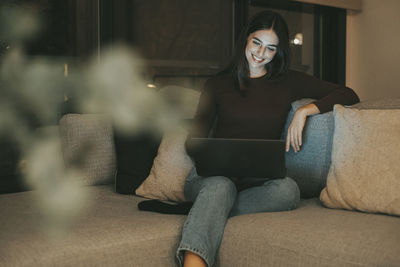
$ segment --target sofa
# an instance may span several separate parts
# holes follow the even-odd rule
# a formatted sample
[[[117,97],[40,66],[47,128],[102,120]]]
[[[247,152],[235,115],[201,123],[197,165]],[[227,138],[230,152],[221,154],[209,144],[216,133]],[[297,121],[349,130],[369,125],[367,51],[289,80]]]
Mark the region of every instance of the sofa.
[[[101,148],[92,155],[94,159],[90,166],[86,166],[88,174],[81,187],[90,201],[90,205],[80,213],[62,234],[48,236],[41,211],[37,206],[35,190],[0,195],[0,266],[137,266],[141,267],[178,266],[175,256],[185,215],[164,214],[139,210],[137,204],[146,198],[135,195],[118,194],[115,190],[115,151],[113,145],[112,132],[101,117],[94,117],[96,122],[90,131],[86,131],[88,117],[93,122],[93,115],[64,115],[59,127],[61,136],[68,139],[64,144],[64,150],[74,150],[83,141],[73,140],[74,136],[96,140]],[[332,138],[334,130],[334,122],[332,112],[316,115],[308,119],[305,129],[302,149],[299,153],[290,152],[286,154],[287,175],[295,179],[299,186],[302,199],[298,208],[291,211],[268,213],[259,213],[233,217],[228,220],[221,246],[216,259],[216,266],[400,266],[400,217],[382,214],[327,208],[320,202],[319,195],[326,184],[326,178],[331,162]],[[355,105],[359,108],[399,107],[399,101],[395,102],[388,101],[365,102]],[[292,104],[292,109],[288,117],[289,122],[295,110],[300,106],[311,101],[304,99]]]

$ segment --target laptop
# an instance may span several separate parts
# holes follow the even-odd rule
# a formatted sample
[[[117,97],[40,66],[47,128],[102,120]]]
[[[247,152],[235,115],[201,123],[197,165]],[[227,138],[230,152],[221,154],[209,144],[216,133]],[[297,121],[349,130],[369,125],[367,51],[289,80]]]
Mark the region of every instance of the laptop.
[[[237,139],[207,138],[192,138],[187,141],[186,147],[188,155],[192,158],[196,166],[197,172],[200,176],[221,176],[241,178],[249,177],[256,178],[282,178],[286,176],[285,157],[285,140]]]

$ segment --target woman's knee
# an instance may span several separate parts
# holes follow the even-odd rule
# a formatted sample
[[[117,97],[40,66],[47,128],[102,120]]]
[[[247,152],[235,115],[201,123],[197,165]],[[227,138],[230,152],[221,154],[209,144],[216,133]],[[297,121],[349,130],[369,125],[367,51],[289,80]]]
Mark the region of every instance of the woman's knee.
[[[279,195],[280,199],[287,208],[288,210],[295,209],[298,205],[300,201],[300,192],[299,188],[297,184],[292,178],[286,177],[284,177],[286,178],[273,180],[276,186],[276,193]]]
[[[202,182],[202,187],[199,193],[199,197],[201,193],[203,199],[204,197],[207,201],[212,203],[217,204],[221,207],[226,207],[230,209],[234,202],[236,198],[237,192],[236,188],[233,182],[229,179],[225,177],[221,176],[216,176],[212,177],[205,178]]]
[[[198,196],[200,192],[204,195],[210,195],[206,197],[209,197],[216,199],[214,200],[219,202],[226,198],[235,198],[237,193],[236,187],[232,181],[229,178],[221,176],[215,176],[211,177],[197,177],[189,182],[185,184],[184,192],[186,200],[194,201]]]
[[[230,195],[235,194],[236,196],[236,187],[234,183],[228,178],[223,176],[216,176],[212,177],[204,178],[202,182],[202,189],[207,191],[208,192],[218,193],[224,195]]]

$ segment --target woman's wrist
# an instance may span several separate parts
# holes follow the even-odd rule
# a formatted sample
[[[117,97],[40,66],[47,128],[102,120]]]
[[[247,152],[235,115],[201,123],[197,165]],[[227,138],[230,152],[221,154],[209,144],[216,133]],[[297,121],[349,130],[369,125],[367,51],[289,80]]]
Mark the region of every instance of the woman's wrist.
[[[312,115],[319,114],[320,112],[320,111],[316,105],[312,103],[303,106],[298,109],[298,112],[302,113],[303,115],[307,117]]]

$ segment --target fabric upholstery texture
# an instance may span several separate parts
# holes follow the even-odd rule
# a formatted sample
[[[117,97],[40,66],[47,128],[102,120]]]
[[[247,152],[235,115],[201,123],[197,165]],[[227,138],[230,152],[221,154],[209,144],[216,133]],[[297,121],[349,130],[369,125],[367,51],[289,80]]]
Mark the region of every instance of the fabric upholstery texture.
[[[340,105],[335,105],[334,111],[335,129],[333,141],[332,164],[328,175],[326,188],[321,193],[321,201],[328,207],[392,214],[400,216],[400,167],[399,163],[400,155],[400,109],[376,110],[372,109],[362,110],[345,108]]]
[[[317,198],[302,201],[298,209],[292,211],[284,212],[250,214],[231,218],[228,222],[225,229],[218,260],[221,266],[333,266],[397,266],[400,261],[400,219],[393,216],[369,214],[342,210],[335,210],[323,208]]]
[[[300,151],[296,153],[291,149],[286,155],[287,176],[293,178],[297,183],[300,189],[302,198],[319,197],[321,191],[326,185],[326,179],[330,168],[334,127],[334,123],[333,112],[326,112],[328,113],[314,115],[308,118],[303,133],[303,144]],[[384,99],[363,101],[350,107],[361,109],[400,109],[400,98],[393,98],[391,99]],[[287,131],[295,111],[302,106],[311,103],[313,99],[302,99],[292,103],[292,107],[287,120],[283,134],[285,140]]]
[[[352,106],[353,108],[362,109],[400,109],[400,97],[398,98],[392,98],[376,99],[368,100],[360,102]]]
[[[81,214],[65,235],[55,239],[49,239],[45,232],[47,228],[43,223],[42,212],[37,207],[36,191],[7,194],[0,195],[0,266],[136,266],[141,267],[176,266],[175,253],[180,237],[181,230],[186,217],[181,215],[169,215],[139,211],[136,205],[145,198],[129,195],[123,195],[115,193],[112,185],[82,187],[93,204]],[[293,211],[283,212],[250,214],[229,219],[226,226],[222,244],[217,257],[217,266],[241,267],[269,266],[398,266],[400,261],[400,218],[396,216],[366,213],[337,209],[328,209],[322,206],[318,198],[301,200],[299,208]],[[299,184],[304,193],[311,195],[317,193],[323,176],[309,176],[305,170],[314,174],[310,168],[318,168],[320,154],[316,147],[314,157],[303,160],[300,153],[308,153],[304,144],[302,150],[296,154],[289,152],[287,160],[288,171]],[[96,120],[90,122],[76,114],[66,118],[78,120],[61,126],[74,129],[59,128],[67,141],[64,145],[78,146],[78,140],[89,138],[99,143],[112,141],[111,131],[100,130],[92,125]],[[400,99],[394,100],[365,102],[355,105],[360,108],[400,108]],[[101,172],[96,168],[108,167],[107,160],[104,166],[100,164],[103,160],[101,152],[96,167],[85,169],[94,177]],[[305,131],[309,131],[314,119],[328,114],[322,114],[309,118]],[[308,185],[315,182],[318,186],[311,191],[305,191]],[[105,159],[114,157],[112,151]],[[109,124],[102,124],[108,130]],[[310,160],[315,163],[306,164]]]
[[[77,167],[85,173],[84,180],[78,182],[84,185],[91,185],[108,184],[112,182],[115,174],[116,166],[116,162],[114,149],[113,135],[111,123],[105,115],[87,114],[66,114],[61,119],[59,125],[63,153],[67,167]]]
[[[136,190],[136,194],[147,198],[171,201],[179,202],[185,200],[184,193],[184,185],[186,178],[190,171],[194,166],[190,157],[186,154],[185,143],[188,132],[184,128],[179,128],[172,132],[165,134],[158,149],[158,153],[154,160],[153,165],[151,169],[150,174],[142,184]]]
[[[3,213],[0,217],[0,266],[136,266],[141,267],[176,266],[175,253],[179,240],[182,226],[186,217],[181,215],[169,215],[138,211],[137,203],[144,199],[136,196],[116,194],[111,185],[83,187],[93,205],[81,214],[65,235],[55,239],[49,239],[44,232],[45,227],[35,201],[35,191],[11,194],[0,195],[0,209]],[[400,221],[398,217],[324,208],[317,198],[301,201],[299,209],[287,212],[261,213],[234,217],[228,220],[223,240],[217,259],[217,266],[315,266],[397,266],[400,260]]]
[[[325,187],[326,179],[329,169],[331,161],[331,154],[333,133],[334,125],[332,112],[328,112],[326,113],[312,116],[307,119],[303,132],[303,144],[299,152],[295,153],[291,147],[290,151],[286,154],[286,160],[287,176],[290,177],[296,181],[300,190],[302,198],[309,198],[319,196],[321,190]],[[311,99],[302,99],[292,103],[292,108],[288,116],[283,135],[284,141],[286,138],[287,130],[296,110],[302,106],[314,101]]]
[[[47,227],[42,221],[41,213],[38,209],[34,191],[12,194],[0,195],[0,209],[3,213],[0,217],[0,239],[0,266],[112,266],[136,266],[141,267],[176,266],[174,256],[177,245],[181,227],[185,217],[176,215],[172,216],[147,212],[141,212],[137,210],[137,203],[144,198],[114,193],[112,185],[104,185],[100,186],[89,186],[83,188],[91,201],[92,205],[82,213],[64,235],[52,238],[45,234]]]
[[[189,156],[186,154],[185,143],[188,132],[183,127],[188,126],[183,123],[181,127],[164,134],[163,138],[154,161],[149,175],[136,190],[136,194],[147,198],[160,200],[180,202],[185,200],[183,191],[185,180],[189,172],[193,168],[193,164]],[[196,112],[200,94],[200,92],[192,89],[178,86],[167,86],[160,89],[159,94],[176,110],[178,115],[183,122],[192,119]]]

